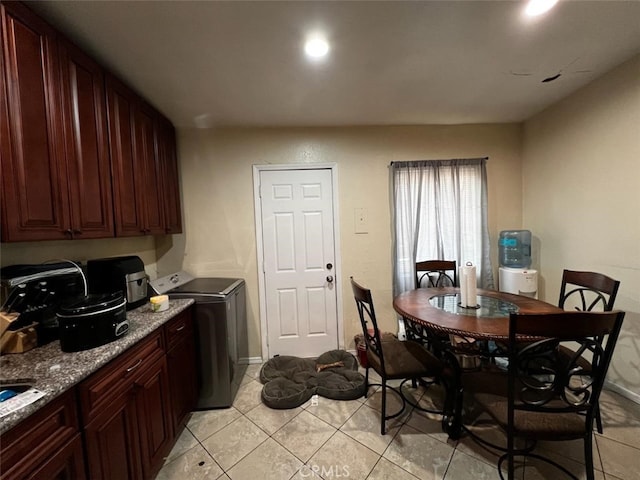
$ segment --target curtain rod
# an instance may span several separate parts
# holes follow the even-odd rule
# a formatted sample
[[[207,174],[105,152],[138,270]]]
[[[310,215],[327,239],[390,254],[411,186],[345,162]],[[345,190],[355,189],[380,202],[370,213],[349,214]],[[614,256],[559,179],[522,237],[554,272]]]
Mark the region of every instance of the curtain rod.
[[[472,158],[457,158],[449,159],[427,160],[420,160],[398,161],[391,161],[389,165],[393,165],[395,163],[405,163],[432,162],[439,162],[454,161],[461,160],[465,161],[476,160],[487,160],[488,162],[489,157],[476,157]]]

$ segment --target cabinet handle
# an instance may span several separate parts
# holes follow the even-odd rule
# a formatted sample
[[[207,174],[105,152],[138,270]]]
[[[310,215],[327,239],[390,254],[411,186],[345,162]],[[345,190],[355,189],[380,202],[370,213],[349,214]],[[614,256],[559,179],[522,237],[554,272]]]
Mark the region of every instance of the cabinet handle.
[[[138,367],[142,362],[142,358],[140,358],[136,363],[136,364],[131,367],[127,368],[126,373],[129,373]]]
[[[70,236],[74,235],[73,234],[73,231],[71,229],[67,229],[63,232],[66,234]]]
[[[74,235],[78,235],[82,234],[82,231],[77,229],[74,229],[73,232]]]
[[[184,330],[184,328],[187,326],[185,324],[181,325],[178,329],[177,327],[176,332],[178,332]]]

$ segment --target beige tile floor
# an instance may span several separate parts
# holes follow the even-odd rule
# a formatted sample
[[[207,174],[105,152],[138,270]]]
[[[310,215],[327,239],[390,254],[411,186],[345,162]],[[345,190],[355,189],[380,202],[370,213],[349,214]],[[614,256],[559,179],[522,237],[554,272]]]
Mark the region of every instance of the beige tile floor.
[[[264,406],[260,401],[259,365],[250,365],[232,408],[192,413],[192,417],[157,478],[161,480],[311,480],[414,480],[418,479],[469,480],[498,479],[496,456],[466,437],[454,443],[441,432],[439,418],[410,409],[399,418],[389,421],[387,435],[381,436],[379,430],[380,392],[372,393],[369,398],[350,401],[334,401],[320,397],[316,405],[309,402],[299,408],[288,410],[273,410]],[[640,406],[614,393],[605,391],[601,400],[601,409],[605,426],[603,435],[595,434],[594,459],[597,480],[640,480]],[[539,451],[558,461],[580,478],[585,478],[581,441],[573,442],[549,442],[538,445]],[[562,479],[562,474],[542,463],[529,460],[524,468],[517,469],[522,480]],[[501,433],[492,426],[479,423],[476,428],[484,430],[484,437],[500,440]],[[424,405],[431,404],[434,392],[424,395],[424,389],[408,391]],[[389,411],[399,404],[391,395]]]

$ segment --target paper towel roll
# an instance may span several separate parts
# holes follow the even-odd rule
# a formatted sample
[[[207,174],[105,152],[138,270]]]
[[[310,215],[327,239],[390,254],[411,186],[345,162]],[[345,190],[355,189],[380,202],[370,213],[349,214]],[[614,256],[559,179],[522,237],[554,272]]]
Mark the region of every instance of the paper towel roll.
[[[477,305],[477,287],[476,272],[476,268],[469,261],[465,267],[467,270],[467,300],[467,308],[475,308]]]
[[[466,309],[467,305],[467,288],[468,288],[465,276],[465,267],[460,265],[459,269],[458,276],[460,287],[460,306]]]
[[[467,262],[466,265],[459,268],[461,306],[464,308],[475,308],[477,305],[477,290],[476,269],[471,262]]]

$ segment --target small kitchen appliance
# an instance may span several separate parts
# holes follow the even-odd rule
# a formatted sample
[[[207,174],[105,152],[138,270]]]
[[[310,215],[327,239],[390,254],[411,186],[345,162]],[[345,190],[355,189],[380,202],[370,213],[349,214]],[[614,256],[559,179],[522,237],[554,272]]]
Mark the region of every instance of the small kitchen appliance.
[[[90,294],[103,294],[121,292],[126,296],[126,309],[130,310],[146,303],[148,297],[147,290],[147,278],[142,260],[137,256],[122,256],[116,257],[88,260],[87,265],[88,286]]]
[[[0,295],[2,302],[1,312],[13,321],[4,335],[14,334],[19,335],[32,328],[36,330],[37,345],[43,345],[59,338],[59,331],[56,311],[59,305],[82,297],[87,293],[84,273],[77,263],[66,260],[53,263],[9,265],[0,269]]]
[[[61,350],[65,352],[74,352],[94,348],[111,342],[125,335],[129,329],[129,324],[126,318],[126,301],[122,292],[106,294],[91,294],[59,307],[56,315],[59,325]]]

